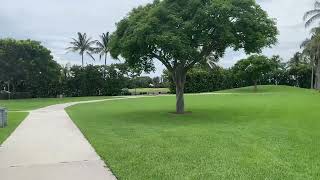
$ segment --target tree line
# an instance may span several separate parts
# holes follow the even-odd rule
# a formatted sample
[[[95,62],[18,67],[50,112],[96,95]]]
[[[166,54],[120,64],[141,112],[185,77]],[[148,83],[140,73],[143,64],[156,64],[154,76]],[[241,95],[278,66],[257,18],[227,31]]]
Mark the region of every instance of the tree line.
[[[301,53],[297,52],[288,62],[286,62],[278,56],[267,57],[262,55],[252,55],[245,59],[239,60],[232,68],[225,68],[218,66],[211,67],[207,65],[197,65],[188,72],[186,78],[185,93],[193,93],[210,92],[227,89],[243,87],[249,86],[253,86],[253,91],[257,91],[257,85],[285,85],[306,88],[310,88],[312,77],[312,68],[308,59]],[[175,92],[175,85],[170,74],[165,70],[166,79],[170,80],[170,88],[171,92]]]
[[[123,92],[124,88],[148,87],[152,84],[156,87],[165,87],[164,83],[159,77],[153,78],[140,76],[140,72],[133,71],[127,64],[121,63],[106,65],[93,65],[81,66],[68,64],[63,66],[54,61],[53,57],[48,49],[42,46],[40,42],[31,40],[0,39],[0,99],[15,98],[48,97],[57,97],[58,95],[69,96],[110,96],[121,95],[128,92]]]
[[[184,94],[187,81],[193,81],[188,75],[198,71],[196,67],[209,65],[211,69],[202,68],[202,71],[217,72],[227,75],[222,80],[232,76],[232,80],[227,82],[233,86],[240,86],[251,84],[255,86],[264,80],[276,83],[293,83],[297,86],[303,86],[305,76],[292,75],[293,72],[303,74],[307,67],[311,67],[311,84],[320,89],[320,84],[319,31],[316,27],[312,32],[312,36],[302,44],[303,49],[302,56],[309,65],[289,66],[276,62],[276,58],[268,58],[261,56],[252,56],[237,63],[233,68],[227,70],[221,69],[211,70],[220,58],[224,56],[226,48],[231,48],[235,50],[243,49],[248,54],[261,53],[263,48],[270,47],[276,43],[278,32],[275,21],[253,0],[214,0],[179,0],[175,1],[167,0],[156,0],[151,3],[134,9],[124,18],[116,24],[116,29],[110,36],[108,32],[102,35],[100,40],[93,40],[84,33],[78,33],[78,37],[73,39],[67,50],[80,53],[82,60],[82,67],[73,67],[69,76],[52,75],[60,68],[52,68],[37,69],[26,72],[22,71],[23,81],[4,74],[2,79],[9,84],[13,83],[15,88],[24,85],[31,87],[29,92],[40,91],[42,95],[50,95],[59,88],[49,88],[49,84],[54,87],[56,82],[65,82],[76,77],[92,78],[83,71],[94,72],[98,74],[102,72],[104,85],[107,80],[108,73],[114,71],[107,68],[106,61],[109,52],[114,59],[123,59],[131,73],[118,74],[111,77],[137,77],[142,71],[149,72],[155,70],[154,61],[158,60],[166,67],[168,76],[175,86],[176,100],[176,111],[179,115],[184,113]],[[93,66],[84,67],[84,57],[85,53],[94,59],[93,54],[99,54],[100,59],[105,57],[105,65],[101,68]],[[315,9],[307,12],[304,18],[307,26],[319,18],[319,11],[320,3],[316,2]],[[76,95],[107,93],[106,89],[93,90],[81,83],[73,87],[83,87],[82,91],[72,91]],[[49,63],[53,66],[59,66],[52,59],[48,50],[42,47],[39,43],[33,42],[37,46],[48,51],[42,55],[46,56],[44,62]],[[44,72],[53,76],[54,81],[48,80],[40,87],[31,85],[45,80]],[[39,63],[40,54],[31,63]],[[123,71],[115,66],[111,66],[118,73]],[[21,63],[31,59],[26,52],[26,58]],[[4,51],[4,57],[10,59],[8,54]],[[14,57],[20,59],[20,54],[16,53]]]

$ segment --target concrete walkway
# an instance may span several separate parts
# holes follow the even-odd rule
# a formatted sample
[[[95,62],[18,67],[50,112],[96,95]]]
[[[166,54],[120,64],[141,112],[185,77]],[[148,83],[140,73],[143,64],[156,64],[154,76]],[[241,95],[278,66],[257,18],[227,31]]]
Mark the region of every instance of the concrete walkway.
[[[6,141],[0,146],[0,179],[3,180],[111,180],[116,179],[115,177],[100,158],[95,151],[69,117],[64,108],[75,104],[124,99],[129,98],[117,98],[115,99],[100,100],[81,102],[77,102],[55,105],[31,111],[29,115]]]

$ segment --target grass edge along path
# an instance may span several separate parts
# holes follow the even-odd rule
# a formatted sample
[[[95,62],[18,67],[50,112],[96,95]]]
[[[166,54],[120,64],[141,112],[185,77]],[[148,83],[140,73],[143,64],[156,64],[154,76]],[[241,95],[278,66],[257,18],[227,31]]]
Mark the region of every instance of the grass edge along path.
[[[320,108],[320,95],[311,91],[286,87],[269,87],[265,88],[274,88],[274,93],[260,95],[252,93],[220,95],[186,96],[187,108],[192,114],[179,116],[168,113],[174,109],[174,96],[163,96],[152,98],[144,98],[119,101],[109,101],[87,105],[78,105],[67,108],[68,114],[100,155],[104,159],[115,175],[121,179],[272,179],[319,179],[320,175],[320,151],[317,143],[320,136],[320,132],[316,129],[320,128],[319,112],[306,113],[305,104],[308,103],[308,108]],[[261,91],[267,91],[262,86]]]
[[[20,124],[28,115],[30,113],[24,112],[8,112],[8,126],[4,128],[0,128],[0,146],[11,134]]]
[[[113,98],[114,97],[100,96],[102,97],[99,96],[95,97],[76,97],[56,98],[39,98],[29,99],[9,100],[0,100],[0,107],[4,107],[6,108],[10,111],[29,111],[41,108],[52,105],[73,102],[87,101],[94,100],[100,100]]]

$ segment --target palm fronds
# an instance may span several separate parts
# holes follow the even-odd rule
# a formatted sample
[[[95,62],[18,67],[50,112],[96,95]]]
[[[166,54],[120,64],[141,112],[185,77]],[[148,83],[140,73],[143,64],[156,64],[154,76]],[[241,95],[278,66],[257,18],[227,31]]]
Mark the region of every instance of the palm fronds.
[[[78,37],[76,38],[72,38],[72,40],[70,43],[71,46],[66,48],[67,51],[68,49],[68,52],[79,52],[79,53],[82,57],[82,66],[84,65],[83,58],[83,57],[85,53],[90,56],[94,61],[95,59],[92,55],[93,51],[94,53],[94,48],[91,46],[97,41],[93,41],[91,37],[87,37],[87,34],[85,33],[81,33],[79,32],[77,33]]]
[[[305,22],[305,26],[308,27],[317,20],[320,19],[320,3],[319,1],[315,1],[314,8],[314,9],[307,11],[304,15],[303,19]]]
[[[106,64],[106,58],[109,52],[109,43],[110,39],[109,32],[105,33],[104,33],[100,36],[100,40],[96,41],[95,40],[96,45],[95,52],[97,54],[99,54],[99,57],[101,61],[102,57],[105,57],[105,66]]]

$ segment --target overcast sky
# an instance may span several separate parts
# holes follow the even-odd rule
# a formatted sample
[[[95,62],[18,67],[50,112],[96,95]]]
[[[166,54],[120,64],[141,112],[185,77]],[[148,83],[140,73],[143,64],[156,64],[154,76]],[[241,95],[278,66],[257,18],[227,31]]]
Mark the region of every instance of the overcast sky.
[[[34,39],[42,42],[44,46],[48,47],[57,61],[62,64],[70,63],[73,64],[80,64],[82,59],[76,54],[70,53],[66,53],[65,48],[67,47],[71,37],[75,37],[77,32],[84,32],[96,39],[100,33],[109,31],[112,32],[115,28],[115,23],[122,19],[133,7],[151,2],[151,0],[119,0],[115,1],[105,0],[0,0],[0,38],[8,37],[20,39]],[[309,33],[304,27],[302,17],[305,11],[313,7],[314,0],[257,0],[264,10],[268,12],[269,16],[276,19],[278,28],[280,32],[278,44],[272,48],[264,50],[264,54],[270,56],[275,54],[280,56],[287,60],[292,56],[294,52],[298,51],[300,43],[307,37]],[[228,50],[225,56],[219,63],[225,67],[230,67],[238,60],[245,57],[244,52],[233,52]],[[163,66],[156,62],[157,70],[152,76],[162,74]],[[103,62],[94,62],[87,56],[85,62],[90,63],[98,64]],[[110,59],[109,63],[115,62]]]

